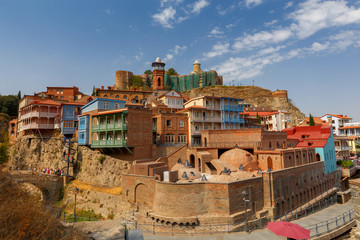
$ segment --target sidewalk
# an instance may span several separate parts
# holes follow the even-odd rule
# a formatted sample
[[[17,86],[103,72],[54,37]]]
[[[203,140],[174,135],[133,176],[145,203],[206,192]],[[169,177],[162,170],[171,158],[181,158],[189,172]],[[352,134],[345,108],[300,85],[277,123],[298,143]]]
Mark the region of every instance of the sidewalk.
[[[191,236],[187,235],[179,235],[175,236],[163,235],[154,235],[150,233],[144,233],[144,240],[153,240],[157,239],[162,240],[170,239],[177,240],[185,239],[192,240],[230,240],[234,239],[247,240],[257,239],[282,240],[286,240],[285,237],[278,236],[266,228],[254,231],[250,233],[241,232],[226,234],[202,235]],[[347,212],[353,208],[351,201],[347,202],[349,203],[343,204],[336,204],[329,207],[325,209],[315,213],[292,222],[296,223],[302,226],[306,226],[316,224],[336,217],[346,212]]]

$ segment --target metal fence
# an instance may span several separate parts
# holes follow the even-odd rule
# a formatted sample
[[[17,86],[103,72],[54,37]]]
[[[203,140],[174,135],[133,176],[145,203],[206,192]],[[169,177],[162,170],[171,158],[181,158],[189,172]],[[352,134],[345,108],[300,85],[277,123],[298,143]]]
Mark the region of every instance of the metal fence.
[[[310,236],[312,237],[316,237],[326,233],[328,233],[337,229],[342,226],[343,226],[352,221],[355,217],[355,211],[356,210],[352,209],[334,218],[321,222],[317,224],[310,225],[303,227],[311,231]]]
[[[93,221],[98,221],[103,219],[101,219],[88,217],[76,216],[76,219],[74,219],[74,215],[72,214],[66,214],[65,211],[62,215],[61,220],[68,223],[76,222]]]
[[[316,204],[303,204],[308,206],[306,207],[301,207],[290,213],[286,213],[280,216],[271,218],[251,219],[244,221],[233,223],[211,224],[203,224],[199,225],[187,223],[188,224],[171,224],[170,222],[164,223],[166,222],[139,223],[135,221],[128,221],[126,224],[128,229],[140,229],[144,232],[155,234],[187,235],[207,234],[239,232],[243,231],[250,232],[258,229],[262,229],[266,227],[268,222],[272,221],[281,220],[286,221],[298,219],[325,208],[337,202],[336,195],[335,195],[326,200],[320,201]],[[317,233],[316,230],[316,226],[309,226],[311,231],[315,231],[318,235],[325,233],[321,227],[323,223],[319,223]],[[345,217],[341,222],[338,217],[337,224],[335,220],[335,226],[340,226],[349,222],[349,217]],[[329,230],[333,229],[330,224],[334,222],[329,219]]]

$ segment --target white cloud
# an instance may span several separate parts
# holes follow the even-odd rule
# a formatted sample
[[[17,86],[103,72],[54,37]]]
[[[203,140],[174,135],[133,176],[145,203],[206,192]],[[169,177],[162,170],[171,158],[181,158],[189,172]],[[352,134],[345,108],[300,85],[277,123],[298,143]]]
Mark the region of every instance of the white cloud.
[[[177,55],[181,53],[181,52],[186,50],[187,48],[187,46],[183,46],[177,45],[172,49],[170,49],[168,54],[166,54],[166,58],[165,56],[164,61],[169,61],[173,59],[175,55]]]
[[[218,43],[212,47],[212,51],[202,54],[206,57],[204,58],[211,58],[217,56],[222,55],[229,52],[230,51],[229,48],[230,44],[228,43],[223,43],[225,44]]]
[[[265,22],[264,25],[266,27],[268,27],[277,23],[278,23],[278,20],[273,20],[269,22]]]
[[[254,7],[260,5],[262,2],[262,0],[246,0],[245,3],[248,8]]]
[[[284,41],[290,38],[292,35],[291,31],[288,29],[278,29],[280,30],[275,30],[271,32],[266,31],[262,31],[258,33],[251,35],[246,35],[243,37],[237,39],[233,45],[234,50],[250,49],[256,47],[262,47],[268,44],[277,43]]]
[[[143,56],[143,52],[140,52],[139,54],[135,56],[135,58],[138,62],[139,61],[141,60]]]
[[[312,45],[311,50],[315,52],[317,52],[325,50],[329,47],[329,43],[328,42],[324,44],[318,43],[319,42],[314,42]]]
[[[168,4],[172,4],[177,5],[183,2],[183,0],[161,0],[161,2],[160,6],[163,7]]]
[[[193,4],[192,3],[192,8],[191,12],[194,13],[199,14],[203,8],[209,5],[209,2],[206,0],[198,0],[198,1]]]
[[[163,11],[159,13],[155,14],[152,16],[155,22],[156,22],[160,23],[163,27],[168,28],[173,28],[172,22],[174,21],[174,17],[176,13],[176,11],[171,5],[170,7],[163,9]]]
[[[285,5],[284,9],[286,9],[293,6],[295,4],[291,1],[290,1]]]
[[[296,20],[294,21],[297,23],[292,25],[292,29],[296,31],[297,35],[301,40],[308,37],[323,29],[330,27],[337,26],[337,27],[355,23],[360,23],[360,9],[356,9],[352,7],[347,6],[347,2],[343,0],[333,1],[308,0],[301,4],[299,9],[289,15],[290,19]]]
[[[207,36],[209,37],[215,37],[219,38],[223,37],[224,32],[220,30],[220,28],[218,27],[213,28],[210,32],[211,33]]]
[[[113,13],[114,12],[109,9],[106,9],[104,12],[108,15],[112,15]]]

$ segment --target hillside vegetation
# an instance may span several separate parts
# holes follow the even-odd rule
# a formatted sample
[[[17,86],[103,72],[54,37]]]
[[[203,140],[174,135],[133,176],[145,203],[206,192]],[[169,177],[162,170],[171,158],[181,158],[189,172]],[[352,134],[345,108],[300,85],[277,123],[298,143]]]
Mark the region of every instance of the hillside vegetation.
[[[272,95],[272,91],[260,87],[254,86],[209,86],[211,87],[198,88],[182,93],[185,96],[190,97],[207,96],[226,97],[230,97],[244,99],[244,102],[249,103],[254,106],[259,107],[269,107],[275,110],[281,110],[286,111],[291,113],[291,121],[293,125],[297,124],[303,120],[305,116],[292,102],[291,99],[281,98],[275,97]]]

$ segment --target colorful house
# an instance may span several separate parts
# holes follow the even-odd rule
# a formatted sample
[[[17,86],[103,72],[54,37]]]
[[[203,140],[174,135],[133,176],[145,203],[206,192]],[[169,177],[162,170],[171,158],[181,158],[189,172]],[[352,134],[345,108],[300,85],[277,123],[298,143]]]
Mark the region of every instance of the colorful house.
[[[78,129],[78,124],[79,116],[81,113],[81,107],[85,105],[84,104],[78,103],[66,103],[61,105],[61,134],[68,135],[74,135]]]
[[[25,106],[20,109],[20,120],[21,124],[20,129],[20,133],[23,135],[35,134],[46,135],[52,135],[56,129],[60,129],[60,125],[58,121],[60,113],[61,104],[52,100],[34,100]]]
[[[221,97],[220,102],[221,113],[222,119],[222,129],[239,129],[242,123],[243,125],[244,123],[244,118],[242,114],[244,110],[243,109],[243,100],[241,99],[231,98],[225,97]]]
[[[82,114],[79,118],[79,122],[78,141],[79,145],[88,145],[90,144],[89,137],[90,139],[89,133],[90,135],[90,115],[104,111],[118,109],[125,108],[125,101],[120,100],[106,99],[102,98],[98,98],[83,106],[81,109]]]
[[[308,147],[315,148],[315,157],[317,161],[324,161],[325,165],[325,173],[327,174],[336,171],[336,157],[335,150],[334,137],[331,125],[322,125],[318,126],[305,126],[301,127],[297,126],[295,127],[289,128],[282,130],[287,133],[287,140],[297,140],[296,147]]]

